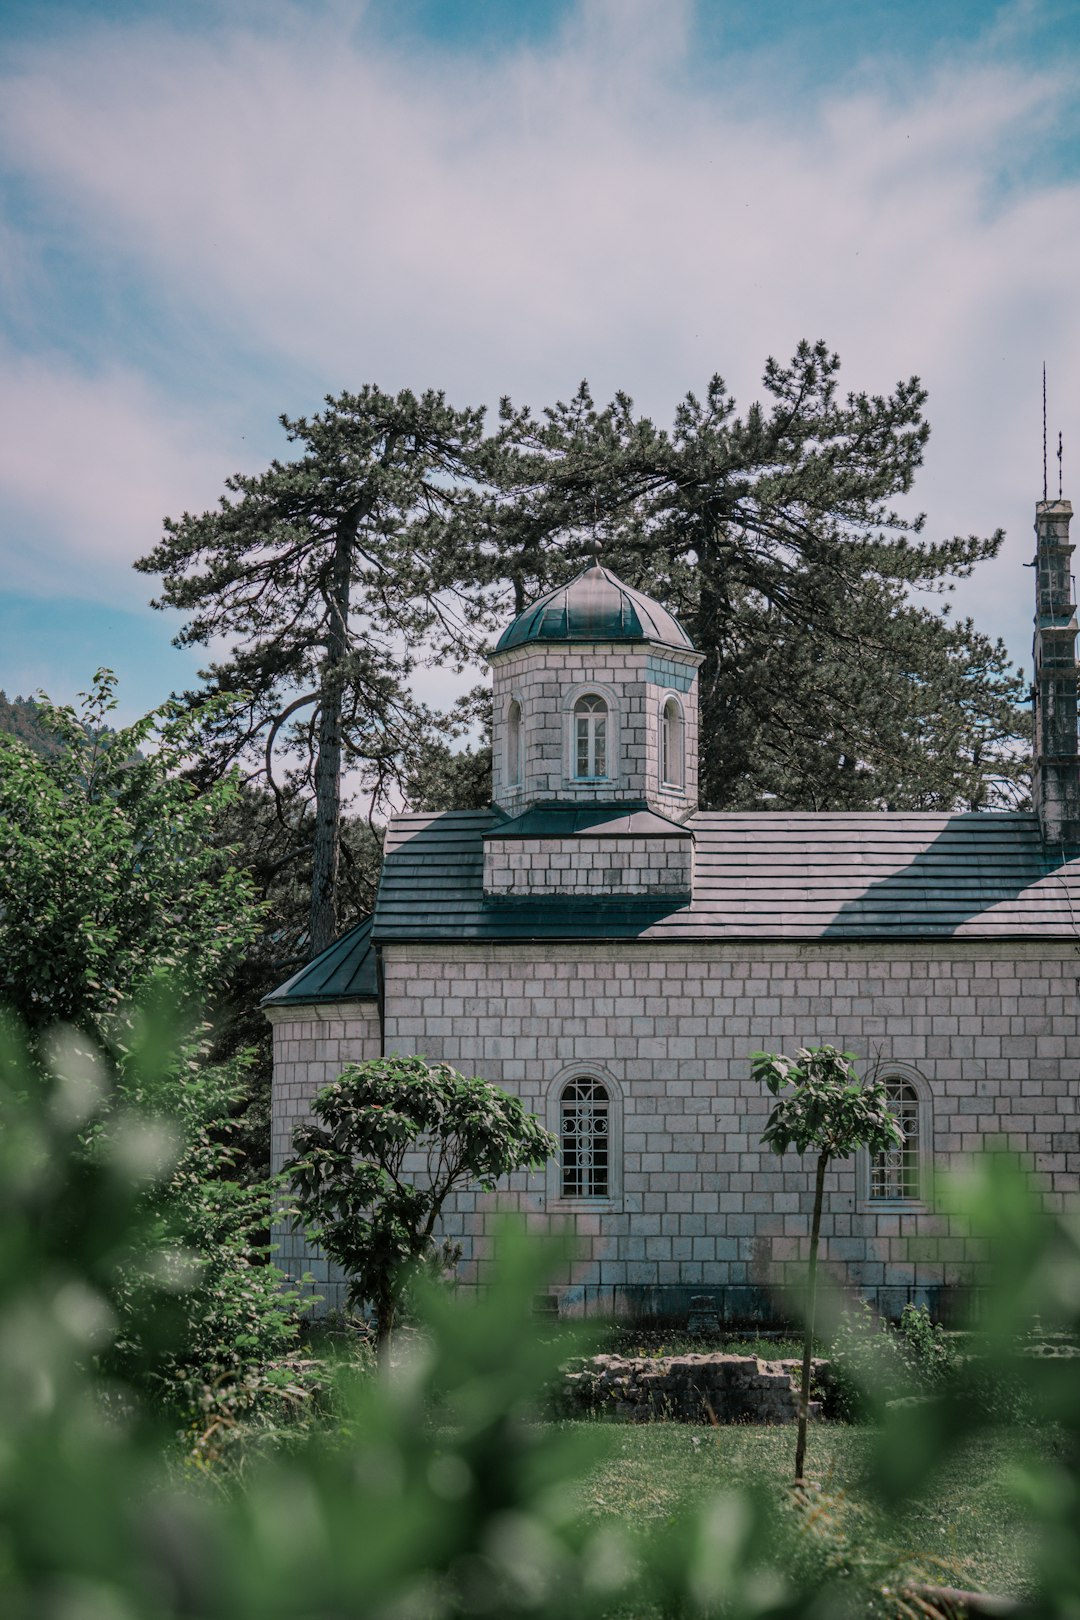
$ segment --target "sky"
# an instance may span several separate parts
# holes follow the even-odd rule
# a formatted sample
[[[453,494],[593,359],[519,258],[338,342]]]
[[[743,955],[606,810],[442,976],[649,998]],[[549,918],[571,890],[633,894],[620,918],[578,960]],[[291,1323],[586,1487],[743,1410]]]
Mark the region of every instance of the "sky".
[[[213,506],[231,472],[256,472],[288,449],[277,416],[309,414],[341,390],[442,387],[453,404],[554,403],[587,376],[598,401],[621,389],[662,424],[683,394],[721,373],[743,407],[759,396],[763,362],[820,336],[841,355],[843,386],[882,394],[913,373],[927,385],[932,436],[913,497],[930,537],[1006,530],[1002,555],[959,588],[954,602],[1030,671],[1032,506],[1042,492],[1042,362],[1049,370],[1050,494],[1057,494],[1056,433],[1063,432],[1063,494],[1080,499],[1080,7],[1068,0],[572,0],[200,0],[0,0],[0,688],[70,702],[103,664],[120,675],[120,718],[132,719],[194,681],[200,655],[170,646],[181,619],[148,606],[155,582],[131,567],[158,542],[163,518]]]

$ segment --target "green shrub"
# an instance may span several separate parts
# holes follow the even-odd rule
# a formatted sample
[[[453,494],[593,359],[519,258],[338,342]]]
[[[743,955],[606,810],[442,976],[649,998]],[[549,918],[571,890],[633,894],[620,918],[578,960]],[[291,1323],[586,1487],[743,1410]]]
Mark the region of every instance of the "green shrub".
[[[842,1311],[829,1353],[830,1377],[827,1392],[827,1414],[848,1421],[864,1421],[875,1414],[886,1402],[919,1393],[921,1389],[915,1357],[905,1339],[876,1314],[866,1300],[859,1300]]]
[[[955,1357],[951,1342],[942,1325],[934,1323],[925,1304],[917,1307],[910,1303],[904,1306],[898,1327],[908,1364],[916,1375],[923,1393],[933,1393],[945,1387],[954,1371]]]

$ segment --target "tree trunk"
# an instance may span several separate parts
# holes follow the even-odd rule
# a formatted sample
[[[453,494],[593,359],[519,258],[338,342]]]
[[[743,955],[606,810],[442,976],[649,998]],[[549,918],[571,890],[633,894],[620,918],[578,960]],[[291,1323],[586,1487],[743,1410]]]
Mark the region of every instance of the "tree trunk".
[[[388,1289],[375,1300],[376,1360],[380,1371],[389,1371],[396,1311],[396,1299],[392,1289]]]
[[[337,933],[337,883],[340,852],[341,768],[342,745],[341,712],[350,594],[352,555],[359,513],[357,509],[343,516],[338,524],[327,601],[328,626],[321,682],[317,756],[314,773],[316,809],[313,854],[313,874],[309,921],[308,957],[316,957],[332,943]]]
[[[795,1484],[800,1485],[803,1481],[807,1428],[816,1299],[816,1274],[825,1176],[829,1155],[823,1151],[818,1157],[809,1256],[804,1341],[795,1466]]]

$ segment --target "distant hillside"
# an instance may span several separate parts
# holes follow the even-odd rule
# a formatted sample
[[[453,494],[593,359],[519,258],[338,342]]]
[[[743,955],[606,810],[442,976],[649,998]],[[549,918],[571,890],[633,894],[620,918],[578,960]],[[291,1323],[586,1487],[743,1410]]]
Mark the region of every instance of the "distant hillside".
[[[44,723],[41,709],[34,699],[17,696],[12,700],[8,699],[4,691],[0,688],[0,731],[13,735],[43,757],[52,757],[62,751],[63,744],[56,734],[48,730]]]

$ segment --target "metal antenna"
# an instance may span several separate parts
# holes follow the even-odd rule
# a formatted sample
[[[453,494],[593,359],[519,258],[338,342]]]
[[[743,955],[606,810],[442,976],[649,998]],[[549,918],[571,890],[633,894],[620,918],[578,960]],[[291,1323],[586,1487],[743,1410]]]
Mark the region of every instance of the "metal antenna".
[[[1059,470],[1059,502],[1062,498],[1062,474],[1063,452],[1063,438],[1062,433],[1059,429],[1057,455]]]
[[[1044,502],[1048,499],[1047,488],[1047,386],[1046,365],[1045,360],[1043,364],[1042,383],[1043,430],[1043,498]]]

